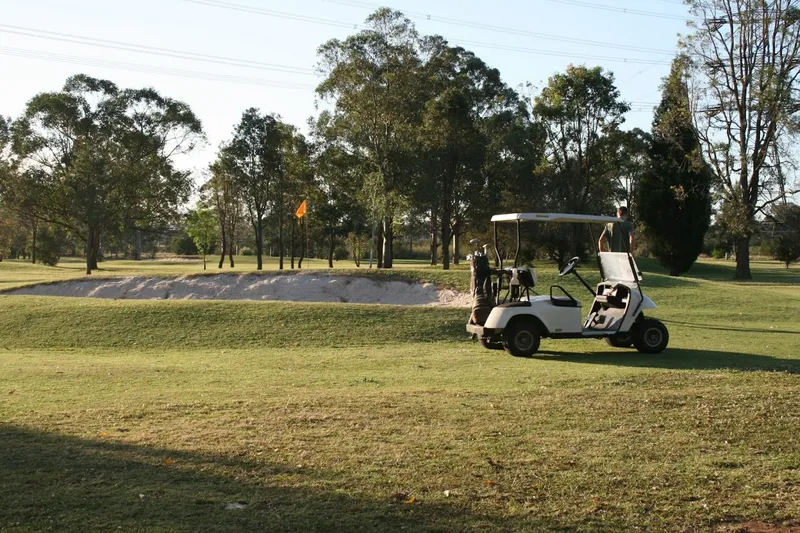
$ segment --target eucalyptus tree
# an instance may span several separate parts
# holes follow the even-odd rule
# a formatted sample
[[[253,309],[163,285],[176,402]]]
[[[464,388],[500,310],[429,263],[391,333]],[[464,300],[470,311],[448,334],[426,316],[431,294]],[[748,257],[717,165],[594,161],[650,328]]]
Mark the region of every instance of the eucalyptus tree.
[[[319,47],[319,69],[325,78],[317,89],[318,96],[332,105],[326,125],[330,130],[327,135],[343,150],[357,158],[359,164],[364,170],[366,188],[371,199],[373,215],[381,221],[382,245],[382,267],[391,269],[393,256],[393,222],[411,194],[411,182],[407,173],[416,154],[414,149],[426,89],[420,74],[422,60],[420,56],[421,41],[411,21],[398,12],[382,7],[367,19],[365,29],[343,40],[334,39]]]
[[[483,123],[495,115],[517,106],[517,95],[502,82],[499,71],[489,67],[473,53],[459,47],[451,47],[442,37],[431,37],[425,41],[426,62],[423,70],[427,75],[429,92],[422,115],[421,146],[424,156],[423,174],[429,178],[422,190],[435,193],[430,195],[438,205],[439,229],[442,246],[442,265],[445,270],[449,269],[451,256],[449,247],[454,231],[460,232],[459,224],[474,205],[485,203],[482,194],[485,188],[483,169],[490,141]]]
[[[269,213],[278,176],[282,166],[280,148],[282,141],[282,134],[278,119],[274,115],[262,114],[257,108],[250,108],[244,112],[239,123],[235,128],[232,140],[220,149],[219,160],[220,170],[232,173],[238,191],[248,219],[254,231],[258,270],[263,270],[263,251],[265,219]]]
[[[214,209],[219,223],[220,247],[220,256],[218,268],[222,268],[227,252],[229,259],[230,267],[234,268],[235,264],[234,255],[237,230],[243,215],[242,199],[237,184],[234,173],[227,167],[224,160],[218,158],[210,167],[210,178],[203,186],[203,192],[207,194],[209,206]]]
[[[614,199],[620,195],[615,179],[617,171],[614,155],[620,142],[619,128],[624,121],[624,115],[631,107],[620,99],[620,93],[614,83],[614,76],[599,67],[569,66],[565,72],[556,74],[550,78],[547,85],[535,99],[533,111],[545,134],[545,163],[536,170],[544,183],[543,194],[546,207],[555,211],[585,213],[612,213]],[[560,235],[555,246],[550,242],[551,253],[560,258],[567,254],[582,255],[583,227],[576,225],[571,228],[560,228],[551,235]]]
[[[683,43],[685,52],[690,58],[693,66],[691,74],[693,114],[706,159],[712,167],[718,181],[718,188],[724,199],[725,223],[736,239],[736,279],[750,279],[749,247],[757,216],[792,193],[786,182],[784,159],[797,155],[791,147],[796,142],[800,117],[800,8],[796,0],[686,0],[695,20],[692,24],[694,31]]]
[[[87,275],[96,269],[102,233],[153,223],[176,216],[178,206],[186,202],[193,186],[190,174],[175,168],[175,157],[192,151],[203,138],[201,123],[186,104],[163,96],[152,89],[120,89],[112,82],[83,75],[70,77],[61,91],[36,95],[28,102],[25,112],[12,126],[12,144],[19,169],[12,178],[9,195],[25,215],[68,228],[86,242]]]

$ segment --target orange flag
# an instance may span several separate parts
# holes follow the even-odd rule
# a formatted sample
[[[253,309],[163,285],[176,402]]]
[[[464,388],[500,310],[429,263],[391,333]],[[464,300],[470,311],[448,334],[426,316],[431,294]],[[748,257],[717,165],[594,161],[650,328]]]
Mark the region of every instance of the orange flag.
[[[302,218],[306,215],[307,211],[307,200],[304,200],[300,205],[296,213],[296,217],[298,218]]]

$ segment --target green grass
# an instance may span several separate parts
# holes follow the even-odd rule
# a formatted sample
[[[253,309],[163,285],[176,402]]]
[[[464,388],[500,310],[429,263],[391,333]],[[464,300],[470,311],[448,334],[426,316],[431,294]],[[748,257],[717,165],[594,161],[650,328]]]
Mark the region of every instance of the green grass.
[[[541,352],[529,360],[483,350],[465,337],[465,310],[381,306],[258,302],[128,301],[0,296],[0,528],[12,531],[158,530],[165,531],[386,531],[613,531],[641,529],[657,531],[739,531],[749,522],[796,525],[800,512],[800,371],[797,269],[786,275],[777,263],[754,264],[758,283],[730,283],[728,264],[704,261],[688,277],[673,279],[645,261],[646,291],[661,307],[653,312],[670,327],[671,347],[659,357],[612,349],[600,341],[543,341]],[[463,288],[469,281],[464,269],[449,273],[404,264],[395,275]],[[0,264],[0,287],[6,280],[58,280],[57,270],[4,262]],[[174,275],[188,271],[187,265],[146,265],[110,262],[115,274]],[[540,279],[545,286],[557,280],[553,268],[541,268]],[[244,510],[225,510],[225,503],[246,502]],[[571,279],[566,287],[577,296],[581,288]]]

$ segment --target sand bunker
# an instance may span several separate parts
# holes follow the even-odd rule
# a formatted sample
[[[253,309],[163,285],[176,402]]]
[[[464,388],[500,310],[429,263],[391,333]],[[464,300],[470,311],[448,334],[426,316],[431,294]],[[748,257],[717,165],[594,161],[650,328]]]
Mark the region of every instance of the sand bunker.
[[[336,302],[376,304],[468,307],[472,303],[469,295],[450,290],[442,290],[430,283],[412,283],[400,281],[384,281],[362,277],[310,274],[284,275],[222,275],[169,278],[130,277],[114,279],[88,279],[33,286],[10,291],[5,294],[22,295],[101,298],[114,299],[159,299],[180,300],[191,299],[214,300],[242,300],[312,302]]]

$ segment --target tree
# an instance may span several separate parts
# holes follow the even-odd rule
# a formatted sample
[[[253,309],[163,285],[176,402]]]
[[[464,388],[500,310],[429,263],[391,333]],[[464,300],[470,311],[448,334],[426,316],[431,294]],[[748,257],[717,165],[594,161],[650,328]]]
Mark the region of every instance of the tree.
[[[703,159],[701,145],[693,125],[689,100],[689,90],[685,81],[686,57],[679,57],[673,63],[670,75],[664,80],[662,100],[656,112],[653,124],[653,136],[650,148],[651,169],[642,177],[640,185],[640,219],[645,223],[651,252],[669,272],[670,276],[677,276],[689,270],[702,250],[705,235],[710,225],[712,204],[711,193],[713,174]]]
[[[624,114],[630,109],[629,105],[621,101],[611,73],[606,74],[601,67],[569,66],[565,73],[552,76],[539,96],[534,101],[533,114],[541,124],[546,135],[545,150],[546,163],[538,167],[536,172],[542,182],[543,207],[558,212],[591,213],[612,213],[614,200],[623,194],[614,179],[619,170],[614,161],[621,139],[619,128],[624,121]],[[583,226],[575,225],[570,228],[561,228],[550,235],[558,237],[557,242],[550,243],[551,253],[560,260],[567,254],[583,256]]]
[[[790,203],[774,205],[768,218],[775,224],[772,249],[774,258],[783,262],[788,270],[791,263],[800,260],[800,206]]]
[[[326,136],[335,141],[341,148],[357,158],[364,169],[365,186],[374,202],[372,215],[381,221],[382,245],[379,267],[391,268],[393,256],[393,225],[400,208],[410,195],[408,174],[409,161],[414,155],[414,141],[419,123],[425,85],[420,76],[420,40],[412,23],[400,13],[382,7],[367,19],[367,28],[343,41],[334,39],[319,47],[320,69],[326,77],[316,90],[321,98],[332,103],[332,109],[323,120],[329,130]]]
[[[219,222],[215,212],[204,205],[199,204],[187,215],[186,224],[186,229],[187,233],[191,238],[199,252],[203,255],[203,269],[206,270],[206,256],[211,250],[216,242]]]
[[[295,209],[306,197],[313,178],[311,170],[311,150],[304,136],[298,132],[295,127],[279,121],[280,138],[279,153],[278,159],[279,163],[275,185],[273,189],[273,209],[278,221],[279,265],[280,270],[284,268],[285,245],[284,240],[284,228],[287,221],[291,224],[295,223]]]
[[[694,25],[695,33],[682,43],[692,62],[692,100],[694,120],[706,157],[716,175],[736,241],[736,279],[751,279],[749,249],[757,215],[792,191],[786,191],[780,156],[788,151],[778,149],[797,134],[793,126],[797,124],[799,106],[798,78],[800,74],[800,11],[795,0],[687,0],[692,14],[702,22]]]
[[[354,257],[360,254],[361,240],[356,236],[365,232],[367,227],[366,214],[358,201],[359,190],[363,181],[355,158],[335,145],[327,145],[320,139],[319,149],[315,155],[314,162],[316,181],[314,192],[315,216],[322,224],[322,235],[326,242],[329,268],[333,268],[334,251],[337,244],[349,237],[349,243]],[[356,257],[357,267],[359,263]]]
[[[474,54],[459,47],[451,47],[440,36],[426,39],[425,47],[426,55],[430,57],[425,66],[430,91],[422,114],[421,145],[425,158],[421,174],[428,178],[418,190],[424,190],[437,205],[432,210],[438,211],[441,237],[443,270],[449,269],[451,256],[449,246],[455,231],[456,243],[462,227],[461,223],[473,204],[482,203],[481,193],[484,188],[484,175],[482,171],[489,141],[481,124],[491,116],[516,106],[518,96],[501,81],[499,71],[490,68]]]
[[[264,222],[273,199],[273,190],[281,170],[280,147],[282,140],[278,121],[274,115],[261,115],[259,109],[251,108],[243,113],[241,121],[234,129],[234,138],[220,150],[220,163],[225,171],[231,172],[235,179],[236,186],[241,196],[249,220],[254,231],[257,259],[257,270],[263,270]]]
[[[13,148],[20,166],[7,190],[7,196],[18,209],[35,220],[54,223],[70,230],[86,242],[87,275],[97,268],[102,232],[148,225],[176,217],[178,206],[187,200],[192,188],[191,175],[175,168],[174,161],[177,156],[189,153],[203,138],[201,124],[186,104],[164,97],[151,89],[121,90],[110,81],[79,75],[69,78],[61,92],[39,94],[29,101],[24,114],[12,127]]]
[[[208,203],[215,211],[219,224],[221,247],[218,268],[222,268],[226,253],[229,255],[230,267],[235,268],[234,253],[236,231],[242,216],[242,203],[234,174],[225,166],[224,161],[218,160],[210,166],[211,178],[202,188],[208,194]]]

